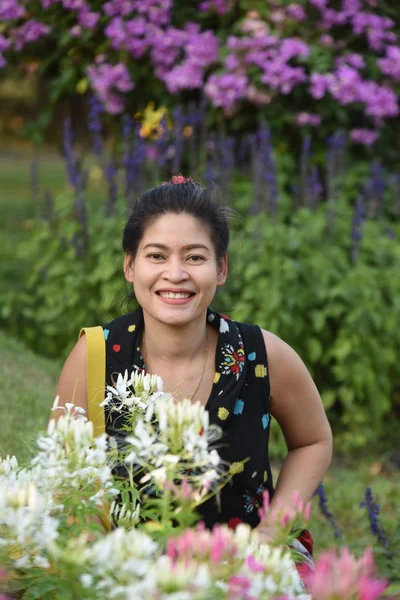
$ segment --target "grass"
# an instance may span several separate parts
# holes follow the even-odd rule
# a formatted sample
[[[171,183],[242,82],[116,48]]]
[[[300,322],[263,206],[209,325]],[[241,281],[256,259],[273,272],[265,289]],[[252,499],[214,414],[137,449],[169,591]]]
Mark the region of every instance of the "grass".
[[[20,461],[26,461],[31,454],[34,447],[34,439],[39,429],[45,427],[54,398],[57,380],[60,369],[60,365],[36,355],[24,347],[19,341],[15,340],[4,332],[0,331],[0,410],[3,415],[2,426],[0,430],[0,455],[15,454]]]

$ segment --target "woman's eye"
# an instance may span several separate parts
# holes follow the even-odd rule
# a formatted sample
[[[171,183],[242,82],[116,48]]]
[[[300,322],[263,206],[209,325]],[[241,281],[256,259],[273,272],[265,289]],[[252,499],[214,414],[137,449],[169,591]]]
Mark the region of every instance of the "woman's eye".
[[[151,258],[155,260],[159,260],[163,258],[164,257],[160,254],[156,253],[153,253],[148,255],[148,258]]]
[[[200,262],[205,259],[203,258],[205,257],[198,255],[193,255],[188,257],[188,260],[191,260],[193,262]]]

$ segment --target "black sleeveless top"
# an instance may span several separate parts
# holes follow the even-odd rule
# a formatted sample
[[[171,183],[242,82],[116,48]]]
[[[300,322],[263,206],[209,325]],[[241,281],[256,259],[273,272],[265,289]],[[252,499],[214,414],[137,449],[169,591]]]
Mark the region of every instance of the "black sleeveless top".
[[[272,498],[274,489],[268,454],[268,447],[270,427],[270,388],[266,350],[263,336],[259,327],[232,321],[223,314],[207,310],[207,322],[219,332],[216,355],[214,383],[206,408],[209,413],[210,424],[217,424],[223,431],[222,439],[218,441],[218,451],[222,459],[229,462],[234,476],[218,495],[208,500],[198,507],[197,511],[207,527],[211,528],[216,523],[225,523],[234,528],[239,522],[245,522],[255,528],[260,521],[258,510],[262,504],[262,493],[267,490]],[[143,327],[143,313],[141,307],[134,312],[120,317],[103,326],[106,342],[106,385],[112,385],[118,373],[130,372],[136,368],[140,371],[145,370],[144,360],[140,352],[140,346]],[[112,436],[121,435],[123,415],[110,414],[110,409],[106,407],[106,432]],[[239,462],[248,459],[243,465]]]

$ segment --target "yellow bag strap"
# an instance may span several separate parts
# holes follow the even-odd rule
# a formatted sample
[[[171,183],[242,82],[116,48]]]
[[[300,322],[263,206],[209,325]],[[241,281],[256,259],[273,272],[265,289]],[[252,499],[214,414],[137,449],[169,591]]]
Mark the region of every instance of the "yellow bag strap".
[[[87,354],[87,388],[88,410],[88,418],[93,424],[95,438],[105,432],[105,417],[104,408],[98,405],[104,400],[105,396],[106,383],[105,379],[106,367],[105,344],[104,332],[101,326],[80,329],[79,338],[86,334]]]

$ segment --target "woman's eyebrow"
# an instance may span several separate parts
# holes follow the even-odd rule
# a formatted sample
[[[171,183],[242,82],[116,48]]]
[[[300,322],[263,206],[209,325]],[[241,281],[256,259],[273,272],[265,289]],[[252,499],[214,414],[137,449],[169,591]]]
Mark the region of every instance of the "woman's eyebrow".
[[[183,246],[182,249],[187,250],[198,249],[196,248],[204,249],[209,251],[209,249],[206,245],[198,243],[193,243],[195,244],[191,244]],[[157,243],[150,243],[143,247],[143,251],[144,250],[149,247],[154,247],[165,250],[168,250],[169,248],[168,246],[163,244]]]

